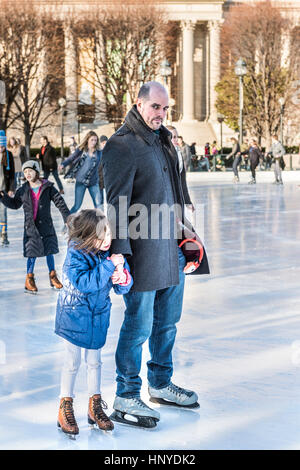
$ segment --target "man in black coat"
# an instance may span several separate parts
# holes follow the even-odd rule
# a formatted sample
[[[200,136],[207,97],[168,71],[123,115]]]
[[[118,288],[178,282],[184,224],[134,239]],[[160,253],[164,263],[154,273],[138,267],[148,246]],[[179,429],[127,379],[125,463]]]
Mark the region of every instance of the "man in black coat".
[[[40,154],[37,154],[37,158],[41,161],[44,174],[44,178],[48,180],[51,172],[58,186],[60,194],[64,194],[64,189],[58,174],[58,169],[55,149],[51,146],[47,137],[48,136],[43,136],[41,139],[42,148],[41,146]]]
[[[108,141],[103,151],[103,168],[108,207],[108,215],[113,226],[114,236],[111,249],[113,253],[123,254],[128,259],[134,282],[132,290],[124,296],[126,306],[125,317],[120,333],[116,354],[117,376],[117,395],[115,399],[112,419],[134,425],[150,427],[154,427],[160,417],[158,412],[148,407],[140,398],[141,380],[139,376],[141,365],[143,343],[148,339],[151,358],[147,365],[150,400],[154,402],[174,404],[182,407],[199,407],[196,393],[174,385],[171,381],[173,372],[172,351],[176,334],[176,324],[180,319],[183,299],[185,258],[178,244],[179,234],[177,220],[183,220],[184,208],[184,199],[180,179],[177,153],[171,141],[171,134],[162,124],[168,109],[168,95],[166,89],[158,82],[149,82],[141,87],[136,104],[128,113],[122,126]],[[125,419],[125,414],[136,416],[137,422]],[[167,213],[163,213],[163,206]]]

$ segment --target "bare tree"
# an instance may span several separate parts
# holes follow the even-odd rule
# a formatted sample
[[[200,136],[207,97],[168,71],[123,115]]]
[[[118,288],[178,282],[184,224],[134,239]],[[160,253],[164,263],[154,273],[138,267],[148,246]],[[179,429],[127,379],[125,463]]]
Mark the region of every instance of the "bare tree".
[[[59,21],[42,9],[38,2],[33,1],[19,2],[17,8],[9,1],[1,0],[1,18],[6,27],[1,30],[0,44],[3,49],[1,60],[1,69],[8,71],[4,78],[8,92],[4,118],[4,126],[22,131],[25,136],[25,143],[28,153],[33,134],[37,131],[49,126],[50,118],[57,110],[56,93],[62,80],[62,69],[59,65],[63,44],[63,33]],[[17,84],[13,86],[14,82],[8,79],[15,76]],[[9,50],[5,49],[9,44]]]
[[[259,137],[264,137],[269,144],[272,134],[278,131],[280,120],[280,107],[278,101],[280,97],[284,97],[287,107],[292,107],[292,84],[296,77],[299,45],[299,37],[293,33],[293,22],[282,15],[279,8],[267,1],[232,7],[224,24],[222,32],[222,72],[223,78],[217,86],[218,95],[217,106],[218,110],[226,116],[228,124],[235,128],[237,124],[238,112],[237,78],[234,74],[234,67],[237,60],[241,57],[247,62],[247,74],[244,79],[245,101],[245,126]]]
[[[133,0],[126,4],[118,0],[114,0],[108,5],[93,6],[80,17],[75,18],[73,24],[73,32],[77,40],[77,44],[80,54],[85,56],[85,60],[79,62],[78,67],[80,76],[95,88],[95,94],[99,96],[98,103],[102,103],[101,112],[105,113],[108,119],[114,122],[117,128],[120,124],[128,108],[135,100],[137,91],[141,84],[156,76],[161,62],[166,52],[164,40],[164,34],[167,24],[163,13],[155,1],[151,0],[146,4]]]

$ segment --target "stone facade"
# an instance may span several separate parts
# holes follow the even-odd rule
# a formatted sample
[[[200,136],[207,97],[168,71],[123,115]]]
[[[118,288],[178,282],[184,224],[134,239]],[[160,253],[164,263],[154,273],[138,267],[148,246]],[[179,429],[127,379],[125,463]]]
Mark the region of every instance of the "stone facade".
[[[177,23],[179,32],[176,47],[176,62],[172,64],[173,73],[168,83],[170,95],[173,99],[173,106],[171,116],[173,122],[188,143],[195,141],[203,146],[206,141],[218,140],[220,126],[217,120],[217,112],[215,107],[216,97],[215,86],[220,78],[220,29],[229,6],[238,1],[228,0],[161,0],[161,4],[166,10],[169,20]],[[78,86],[75,67],[76,61],[74,45],[70,33],[66,25],[65,36],[65,81],[68,117],[67,117],[65,130],[67,135],[72,135],[78,132],[77,114]],[[112,134],[113,128],[103,119],[103,115],[97,115],[93,124],[80,125],[83,131],[92,127],[100,133]],[[293,14],[299,25],[300,11],[300,1],[293,1],[277,0],[283,7],[284,14],[288,15]],[[64,3],[82,4],[81,1],[70,1]],[[228,135],[233,131],[228,130]],[[226,126],[224,132],[226,137]],[[101,98],[96,96],[96,100]],[[242,2],[247,0],[238,0]]]

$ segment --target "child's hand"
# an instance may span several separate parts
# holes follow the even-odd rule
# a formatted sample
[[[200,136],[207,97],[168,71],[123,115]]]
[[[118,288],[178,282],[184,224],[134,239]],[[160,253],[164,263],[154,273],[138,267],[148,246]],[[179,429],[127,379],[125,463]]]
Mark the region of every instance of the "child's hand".
[[[114,263],[113,264],[116,266],[120,264],[120,265],[124,265],[124,258],[122,254],[113,254],[110,256],[110,260]]]
[[[118,271],[116,269],[111,278],[113,284],[121,284],[126,282],[127,277],[125,272],[123,270],[121,273]]]
[[[9,197],[13,197],[14,196],[14,192],[12,191],[8,191],[8,195]]]

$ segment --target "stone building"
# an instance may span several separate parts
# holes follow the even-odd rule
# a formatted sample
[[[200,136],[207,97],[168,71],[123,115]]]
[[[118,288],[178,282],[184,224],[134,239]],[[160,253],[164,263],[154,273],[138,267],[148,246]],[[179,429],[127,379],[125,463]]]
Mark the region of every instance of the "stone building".
[[[172,65],[172,74],[167,81],[172,103],[172,121],[188,143],[195,141],[203,146],[206,141],[219,140],[220,126],[217,120],[217,112],[215,106],[216,97],[215,86],[220,78],[220,29],[229,7],[233,3],[239,3],[247,0],[161,0],[161,4],[166,10],[169,20],[176,23],[178,27],[175,59]],[[112,135],[113,127],[109,125],[102,114],[96,112],[93,121],[88,123],[78,122],[78,99],[83,96],[93,95],[93,90],[89,90],[87,85],[79,84],[75,65],[77,59],[75,46],[70,32],[66,27],[65,32],[65,97],[67,101],[67,116],[65,120],[65,135],[77,135],[79,130],[82,135],[85,130],[93,128],[100,134]],[[281,7],[285,15],[292,15],[296,24],[300,25],[300,0],[275,0]],[[64,0],[65,6],[84,3],[79,0]],[[59,125],[57,125],[56,138],[59,143]],[[231,130],[227,129],[227,135],[232,134]],[[95,96],[96,101],[102,97]],[[226,125],[224,131],[226,139]],[[163,80],[161,76],[157,80]]]

